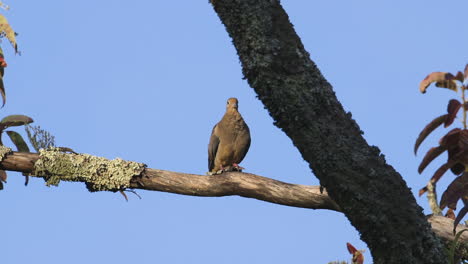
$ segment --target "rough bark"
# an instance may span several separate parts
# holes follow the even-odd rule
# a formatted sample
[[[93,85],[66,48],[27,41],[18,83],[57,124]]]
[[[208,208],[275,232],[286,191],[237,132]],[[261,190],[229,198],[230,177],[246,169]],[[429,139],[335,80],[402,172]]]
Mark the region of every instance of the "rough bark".
[[[331,86],[325,79],[310,58],[278,0],[212,0],[214,8],[232,39],[242,64],[243,74],[275,121],[275,125],[282,129],[291,139],[331,197],[342,209],[345,215],[361,234],[362,239],[368,244],[375,263],[448,263],[441,243],[433,233],[424,215],[400,174],[387,164],[379,149],[368,145],[350,113],[346,113],[334,93]]]
[[[326,191],[320,193],[320,187],[286,183],[253,174],[233,172],[211,176],[190,174],[147,168],[139,175],[134,175],[130,182],[130,188],[173,193],[195,196],[215,197],[236,195],[248,198],[252,198],[272,203],[289,206],[312,209],[326,209],[341,212],[341,208],[328,196]],[[34,172],[35,164],[41,157],[35,153],[11,152],[0,163],[0,169],[11,171],[16,171],[30,174]],[[440,216],[431,216],[428,220],[432,225],[433,231],[447,243],[454,241],[453,228],[453,220]],[[468,258],[468,233],[464,233],[460,239],[464,244],[457,249],[458,254]],[[67,175],[50,174],[49,177],[56,177],[66,180],[80,181],[85,183],[89,177],[82,177],[78,175],[76,180]],[[82,162],[89,162],[74,154],[64,154],[63,158],[78,160]],[[461,230],[467,226],[459,225],[457,229]],[[53,169],[43,168],[49,172]],[[90,175],[95,171],[88,171]],[[92,166],[90,170],[96,170]],[[76,174],[76,171],[69,174]]]

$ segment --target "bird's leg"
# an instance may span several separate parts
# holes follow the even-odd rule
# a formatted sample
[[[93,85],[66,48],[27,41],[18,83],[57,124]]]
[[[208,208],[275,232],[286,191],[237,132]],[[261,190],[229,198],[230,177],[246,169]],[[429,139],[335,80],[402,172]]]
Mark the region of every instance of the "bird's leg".
[[[246,169],[240,166],[236,163],[233,163],[232,168],[233,166],[233,170],[237,171],[242,172],[242,170]]]

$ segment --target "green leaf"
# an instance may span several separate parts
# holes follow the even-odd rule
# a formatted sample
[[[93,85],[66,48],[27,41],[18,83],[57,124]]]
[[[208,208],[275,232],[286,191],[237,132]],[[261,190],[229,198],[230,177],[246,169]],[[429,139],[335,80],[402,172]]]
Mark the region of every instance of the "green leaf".
[[[28,124],[33,122],[33,119],[27,116],[23,115],[9,115],[1,120],[0,122],[0,126],[3,126],[3,129],[7,127],[16,126],[20,126]]]
[[[30,151],[29,148],[24,140],[20,134],[14,131],[6,131],[11,140],[15,145],[16,146],[18,151],[21,152],[28,152]]]
[[[458,241],[463,232],[467,231],[468,229],[466,229],[459,231],[456,235],[454,241],[452,242],[452,246],[450,247],[449,258],[449,262],[450,264],[454,264],[454,259],[456,247]]]

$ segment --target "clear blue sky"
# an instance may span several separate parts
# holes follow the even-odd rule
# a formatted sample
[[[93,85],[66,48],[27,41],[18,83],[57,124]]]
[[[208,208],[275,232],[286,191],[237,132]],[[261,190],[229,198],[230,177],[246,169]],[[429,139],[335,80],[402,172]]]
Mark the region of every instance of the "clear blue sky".
[[[13,10],[4,12],[18,34],[18,41],[22,56],[15,56],[5,40],[3,46],[8,64],[5,76],[7,103],[1,115],[24,114],[34,117],[35,123],[55,134],[57,145],[71,147],[77,152],[143,162],[154,168],[201,174],[207,171],[207,145],[212,126],[223,116],[225,100],[229,97],[239,97],[240,110],[251,129],[252,145],[243,165],[249,172],[287,182],[314,185],[319,184],[287,136],[272,124],[272,120],[242,76],[238,58],[225,29],[207,1],[123,1],[119,0],[83,1],[7,1]],[[26,188],[21,174],[9,173],[8,183],[0,194],[2,216],[1,263],[169,263],[326,263],[333,260],[350,260],[345,245],[349,241],[359,249],[367,248],[343,214],[327,211],[292,208],[239,197],[201,198],[154,192],[139,191],[142,201],[130,194],[128,203],[118,193],[89,193],[82,183],[63,183],[58,187],[45,188],[43,180],[34,178]],[[446,103],[455,94],[431,86],[427,95],[418,94],[418,84],[430,71],[458,71],[468,62],[466,24],[467,1],[400,1],[286,1],[283,4],[311,56],[335,90],[339,99],[360,125],[369,143],[378,146],[392,165],[401,173],[414,193],[426,183],[431,173],[444,158],[439,159],[421,176],[415,171],[423,153],[443,135],[439,132],[427,139],[418,157],[414,157],[412,150],[416,136],[428,121],[445,111]],[[426,198],[418,198],[419,203],[426,208]],[[365,263],[371,263],[368,249]],[[442,181],[440,191],[448,182]]]

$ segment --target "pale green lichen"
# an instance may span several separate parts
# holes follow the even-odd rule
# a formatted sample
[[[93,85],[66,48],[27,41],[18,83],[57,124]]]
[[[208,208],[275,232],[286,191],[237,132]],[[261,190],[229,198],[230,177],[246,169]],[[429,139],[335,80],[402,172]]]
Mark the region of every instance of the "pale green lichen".
[[[0,161],[2,161],[5,157],[6,155],[11,153],[12,151],[12,149],[4,146],[2,145],[0,145]]]
[[[50,148],[45,150],[43,149],[39,150],[40,158],[34,163],[34,175],[38,177],[43,177],[46,181],[47,186],[53,185],[57,186],[61,180],[85,182],[89,191],[113,191],[122,190],[130,186],[130,181],[133,176],[140,175],[146,167],[145,164],[123,160],[119,158],[111,160],[86,154],[70,154],[64,153],[58,148]]]

